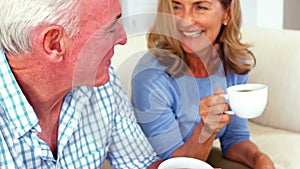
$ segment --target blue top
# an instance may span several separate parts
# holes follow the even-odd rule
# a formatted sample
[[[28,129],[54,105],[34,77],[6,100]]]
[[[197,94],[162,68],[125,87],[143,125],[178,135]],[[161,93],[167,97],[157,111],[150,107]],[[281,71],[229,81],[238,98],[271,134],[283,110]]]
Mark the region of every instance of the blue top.
[[[240,75],[228,72],[226,78],[221,67],[219,72],[206,78],[194,78],[188,75],[184,75],[178,78],[174,78],[170,76],[164,71],[166,67],[159,64],[156,58],[149,53],[147,53],[138,63],[133,73],[132,82],[132,103],[135,108],[135,110],[138,121],[153,147],[156,152],[161,158],[165,159],[169,158],[173,151],[182,145],[188,139],[196,125],[200,122],[201,118],[199,112],[199,101],[204,97],[212,95],[215,88],[225,89],[231,85],[247,83],[248,75]],[[242,119],[234,115],[233,115],[229,124],[220,130],[216,137],[220,139],[223,154],[234,144],[242,141],[249,140],[249,132],[247,119]]]
[[[154,152],[136,121],[134,114],[130,106],[126,95],[114,73],[113,69],[110,67],[110,81],[102,87],[80,87],[76,88],[66,95],[62,104],[59,122],[58,145],[57,159],[54,158],[48,145],[36,135],[42,130],[38,123],[38,118],[33,109],[24,96],[9,66],[4,53],[0,50],[0,169],[12,169],[17,168],[21,169],[52,168],[74,169],[95,168],[99,169],[105,159],[109,160],[114,168],[145,168],[151,164],[156,158]]]

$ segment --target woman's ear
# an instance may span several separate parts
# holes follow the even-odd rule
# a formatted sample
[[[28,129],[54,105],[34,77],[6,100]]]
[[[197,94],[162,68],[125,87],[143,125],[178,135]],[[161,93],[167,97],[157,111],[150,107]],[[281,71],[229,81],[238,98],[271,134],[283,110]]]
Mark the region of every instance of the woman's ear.
[[[50,60],[54,62],[60,62],[64,58],[66,51],[66,43],[64,35],[64,29],[61,27],[52,25],[45,28],[42,33],[43,39],[43,48],[46,54],[48,55]]]
[[[230,22],[231,17],[231,13],[230,8],[226,9],[225,12],[223,21],[223,25],[227,26],[226,25]]]

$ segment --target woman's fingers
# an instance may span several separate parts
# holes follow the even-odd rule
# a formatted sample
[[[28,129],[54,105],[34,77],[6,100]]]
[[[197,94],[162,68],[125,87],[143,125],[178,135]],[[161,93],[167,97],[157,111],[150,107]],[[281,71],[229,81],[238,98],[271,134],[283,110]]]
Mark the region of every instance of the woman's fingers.
[[[200,112],[201,118],[204,124],[208,125],[210,129],[214,130],[218,132],[219,130],[230,122],[231,116],[232,115],[224,114],[224,112],[228,110],[229,107],[224,97],[221,96],[221,94],[224,94],[224,90],[220,89],[215,89],[214,91],[214,95],[206,97],[201,100],[199,104],[200,108]]]
[[[214,90],[214,94],[212,95],[219,95],[224,94],[224,90],[220,89],[221,88],[217,88],[215,89]]]
[[[201,100],[199,104],[200,108],[200,115],[202,119],[206,124],[209,118],[210,123],[214,121],[219,122],[221,117],[220,116],[224,114],[224,112],[228,110],[228,104],[226,103],[224,98],[220,96],[210,96]]]

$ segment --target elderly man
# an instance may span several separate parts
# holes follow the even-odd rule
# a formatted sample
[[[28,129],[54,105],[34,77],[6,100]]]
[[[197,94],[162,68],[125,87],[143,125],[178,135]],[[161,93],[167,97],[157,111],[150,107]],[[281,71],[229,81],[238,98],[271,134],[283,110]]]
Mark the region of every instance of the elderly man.
[[[105,159],[109,160],[114,168],[155,168],[160,161],[155,162],[157,158],[147,140],[138,126],[123,90],[120,85],[110,66],[110,60],[113,55],[115,44],[126,44],[126,35],[118,19],[121,15],[119,0],[50,0],[46,1],[34,0],[0,0],[0,131],[0,168],[97,168],[101,167]]]

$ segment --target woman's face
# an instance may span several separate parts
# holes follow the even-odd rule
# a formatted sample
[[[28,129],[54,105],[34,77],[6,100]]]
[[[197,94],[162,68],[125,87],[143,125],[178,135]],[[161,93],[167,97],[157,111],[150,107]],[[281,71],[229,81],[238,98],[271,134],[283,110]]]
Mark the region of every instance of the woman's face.
[[[214,43],[220,31],[222,24],[226,25],[230,19],[229,10],[224,10],[219,0],[172,0],[174,14],[176,17],[176,24],[179,35],[179,38],[181,42],[181,45],[185,51],[185,52],[190,53],[198,52],[205,48],[209,45]]]

